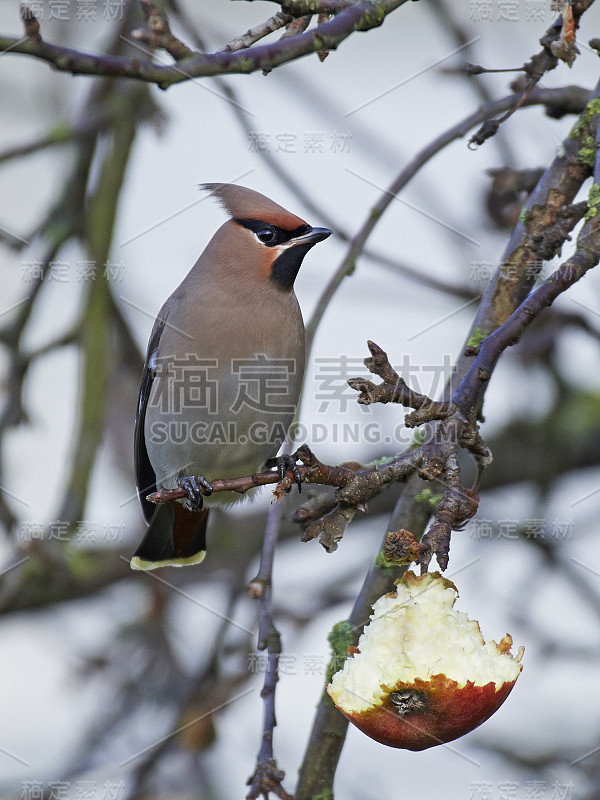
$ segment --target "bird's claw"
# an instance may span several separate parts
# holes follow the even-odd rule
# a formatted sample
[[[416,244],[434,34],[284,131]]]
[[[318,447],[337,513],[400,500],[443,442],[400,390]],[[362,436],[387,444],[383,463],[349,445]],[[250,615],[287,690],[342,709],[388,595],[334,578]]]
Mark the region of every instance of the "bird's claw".
[[[296,461],[295,455],[289,454],[281,454],[283,455],[269,459],[266,463],[266,468],[277,468],[279,476],[280,482],[284,481],[288,470],[292,471],[295,484],[297,485],[299,493],[301,493],[302,480]],[[286,494],[291,490],[291,485],[286,487]]]
[[[189,476],[179,476],[177,479],[177,486],[185,492],[187,500],[186,507],[191,511],[200,511],[203,507],[203,497],[212,495],[213,488],[210,482],[202,476],[197,476],[191,475]]]

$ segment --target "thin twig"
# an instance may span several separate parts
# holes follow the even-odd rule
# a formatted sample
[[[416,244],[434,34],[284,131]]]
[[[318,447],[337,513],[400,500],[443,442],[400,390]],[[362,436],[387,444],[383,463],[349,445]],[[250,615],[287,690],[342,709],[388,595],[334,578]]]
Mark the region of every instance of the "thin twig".
[[[172,34],[167,15],[150,0],[139,0],[148,28],[136,29],[131,34],[132,38],[143,42],[153,48],[160,48],[168,52],[176,62],[198,55]]]
[[[289,24],[293,17],[280,11],[264,22],[250,29],[243,34],[237,37],[225,46],[218,52],[233,52],[250,47],[258,41],[273,32]]]
[[[467,31],[457,20],[454,13],[458,7],[449,0],[433,0],[430,4],[436,22],[452,39],[457,46],[462,48],[461,55],[466,58],[470,58],[470,53],[473,52],[475,43],[471,43],[472,33],[468,35]],[[495,139],[495,143],[499,150],[502,161],[505,165],[517,164],[517,158],[506,136],[499,134]],[[469,87],[476,95],[480,103],[487,104],[493,101],[493,96],[486,83],[474,77],[468,80]],[[462,74],[460,68],[448,67],[441,70],[442,74],[448,75],[453,73]]]
[[[259,619],[258,650],[267,650],[267,666],[261,696],[263,700],[263,732],[255,771],[248,781],[250,787],[246,797],[250,800],[255,800],[260,796],[267,797],[271,791],[283,800],[292,800],[292,796],[285,791],[281,784],[286,774],[278,767],[274,756],[273,741],[274,728],[277,724],[275,710],[275,696],[278,679],[278,663],[281,650],[281,636],[275,625],[273,617],[272,582],[274,553],[278,537],[282,511],[282,504],[272,504],[268,516],[258,574],[249,584],[250,594],[259,599]]]
[[[414,427],[433,420],[448,418],[455,410],[454,404],[441,401],[433,401],[428,397],[411,389],[392,367],[385,352],[375,343],[369,340],[367,344],[371,353],[371,357],[365,359],[364,363],[371,373],[379,376],[383,382],[377,385],[371,381],[363,378],[350,378],[347,382],[350,387],[359,392],[357,403],[364,405],[370,405],[374,403],[397,403],[416,410],[405,416],[405,423],[406,427]]]
[[[563,13],[550,27],[540,41],[543,46],[542,50],[531,58],[521,69],[526,73],[527,77],[522,88],[522,92],[512,107],[500,118],[487,120],[477,132],[470,138],[469,145],[482,145],[487,139],[496,134],[502,123],[509,119],[524,103],[547,72],[555,69],[561,59],[571,66],[576,56],[579,52],[575,44],[575,31],[579,24],[579,18],[595,0],[580,0],[574,5],[570,3],[566,4]],[[481,74],[475,70],[484,72],[491,71],[475,66],[471,74]]]

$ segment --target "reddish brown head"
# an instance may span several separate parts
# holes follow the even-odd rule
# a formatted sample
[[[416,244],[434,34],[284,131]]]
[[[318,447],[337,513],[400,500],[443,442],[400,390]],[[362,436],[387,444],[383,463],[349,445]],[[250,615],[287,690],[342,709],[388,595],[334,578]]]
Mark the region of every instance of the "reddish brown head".
[[[250,189],[232,184],[212,184],[200,185],[215,197],[231,217],[231,221],[225,224],[220,231],[224,233],[217,232],[215,245],[227,249],[223,255],[228,262],[233,254],[237,263],[243,263],[245,267],[256,268],[255,276],[271,281],[280,288],[287,291],[291,289],[304,257],[311,247],[331,234],[330,229],[311,227],[308,223],[260,193]]]

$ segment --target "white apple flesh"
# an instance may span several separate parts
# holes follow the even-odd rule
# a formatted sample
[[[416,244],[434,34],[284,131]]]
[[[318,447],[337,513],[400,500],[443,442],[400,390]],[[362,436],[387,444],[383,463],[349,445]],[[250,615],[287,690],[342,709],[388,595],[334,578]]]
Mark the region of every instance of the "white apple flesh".
[[[436,572],[417,576],[409,570],[397,583],[396,591],[383,596],[374,604],[371,619],[360,638],[357,650],[346,660],[342,669],[334,675],[327,690],[336,706],[357,727],[372,738],[386,745],[413,750],[420,750],[453,740],[469,732],[489,718],[506,699],[522,669],[521,661],[524,649],[520,647],[515,657],[511,654],[512,638],[507,633],[500,642],[484,642],[478,623],[454,608],[458,593],[454,584]]]

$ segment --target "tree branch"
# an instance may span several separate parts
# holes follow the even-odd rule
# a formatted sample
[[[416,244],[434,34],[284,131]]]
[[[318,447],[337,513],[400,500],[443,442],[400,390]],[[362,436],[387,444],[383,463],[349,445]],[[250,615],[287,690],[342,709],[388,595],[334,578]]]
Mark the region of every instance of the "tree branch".
[[[579,25],[580,16],[593,4],[594,0],[579,0],[579,2],[564,4],[561,16],[553,23],[540,40],[543,49],[535,55],[521,68],[527,76],[513,106],[500,118],[487,120],[471,138],[469,144],[481,145],[489,138],[496,134],[501,124],[510,118],[525,102],[546,72],[555,69],[561,59],[571,66],[579,52],[575,44],[575,32]],[[490,71],[475,65],[468,65],[471,69],[470,74],[475,75]]]
[[[452,400],[465,413],[474,406],[481,403],[482,395],[500,356],[506,348],[517,343],[525,330],[543,309],[551,305],[557,298],[600,262],[600,215],[592,212],[596,210],[596,206],[590,205],[590,215],[586,220],[579,234],[575,253],[523,301],[508,320],[482,341],[473,363],[454,394]]]
[[[258,41],[273,32],[289,24],[294,18],[289,14],[279,11],[264,22],[250,29],[244,34],[237,37],[218,52],[234,52],[238,50],[246,49],[250,47]]]
[[[147,44],[152,48],[162,48],[177,62],[195,55],[191,49],[174,36],[171,31],[167,16],[164,12],[148,0],[139,0],[143,12],[149,29],[137,29],[131,32],[132,38]]]
[[[349,723],[337,710],[324,690],[321,698],[299,774],[295,800],[310,800],[319,794],[333,793],[333,781]],[[533,247],[523,260],[519,259],[511,279],[511,290],[507,287],[501,267],[493,276],[467,338],[467,343],[481,339],[503,323],[527,296],[535,276],[526,273],[532,257]],[[560,208],[570,204],[589,172],[579,164],[577,156],[582,143],[566,140],[571,147],[549,167],[527,203],[528,211],[535,209],[535,216],[545,212],[550,225],[555,223]],[[375,561],[368,572],[349,619],[356,643],[362,628],[368,619],[374,600],[392,589],[399,572]],[[426,505],[416,499],[424,484],[414,472],[407,481],[389,524],[388,530],[408,529],[418,538],[425,529],[430,513]],[[345,260],[352,267],[355,259],[386,203],[384,196],[356,239],[356,252],[351,248]],[[528,249],[530,240],[524,226],[519,222],[505,251],[505,258],[521,256],[521,251]],[[457,363],[457,374],[450,379],[444,395],[450,398],[471,364],[466,346]],[[426,160],[445,145],[441,137],[420,153],[418,158]],[[418,162],[407,167],[406,181],[421,166]],[[454,128],[443,137],[462,135]],[[539,85],[527,99],[528,103],[540,90]],[[401,184],[405,177],[402,172],[395,182]],[[338,273],[335,278],[341,280],[347,272]]]
[[[269,510],[258,574],[248,585],[250,595],[259,599],[259,621],[258,650],[267,650],[267,666],[261,695],[264,705],[263,733],[255,771],[248,781],[250,788],[246,796],[248,800],[255,800],[260,796],[267,797],[271,791],[283,800],[294,800],[281,786],[285,774],[278,766],[274,756],[273,739],[274,728],[277,724],[275,710],[275,696],[278,679],[278,662],[281,651],[281,636],[275,625],[273,616],[272,581],[274,554],[277,541],[282,512],[282,504],[273,504]]]
[[[369,211],[367,218],[357,233],[351,240],[345,256],[327,285],[319,300],[307,329],[307,342],[311,342],[317,327],[329,304],[330,300],[345,277],[352,274],[358,259],[364,251],[366,242],[381,218],[394,199],[405,187],[421,168],[453,141],[462,138],[476,125],[513,105],[516,96],[512,94],[485,105],[459,122],[437,137],[418,152],[416,156],[406,165]],[[541,105],[554,109],[566,106],[570,109],[575,108],[582,112],[590,98],[590,92],[577,86],[568,86],[557,90],[537,88],[528,96],[523,105]],[[581,182],[586,177],[582,172]]]
[[[408,414],[405,418],[405,425],[410,428],[415,427],[423,423],[437,419],[444,419],[451,415],[455,409],[452,403],[433,401],[428,397],[412,390],[392,367],[385,352],[376,344],[369,340],[367,344],[371,353],[371,357],[364,360],[365,365],[371,373],[375,374],[382,378],[383,383],[378,385],[359,377],[348,379],[347,384],[353,389],[359,392],[357,403],[364,405],[370,405],[374,403],[396,403],[416,409],[415,413]]]
[[[381,25],[387,15],[408,0],[361,0],[336,8],[338,12],[334,18],[316,28],[271,44],[253,47],[236,52],[220,52],[209,54],[195,53],[171,66],[165,66],[135,57],[90,53],[47,43],[30,35],[25,39],[7,36],[0,37],[0,52],[24,54],[50,63],[55,69],[75,75],[89,75],[128,78],[156,84],[163,89],[175,84],[196,78],[224,74],[249,74],[259,70],[268,71],[280,65],[318,51],[336,49],[338,45],[356,31],[367,31]],[[293,7],[296,16],[297,7],[293,3],[282,8],[284,12]],[[332,10],[325,3],[322,11]],[[303,11],[301,16],[311,12]]]

